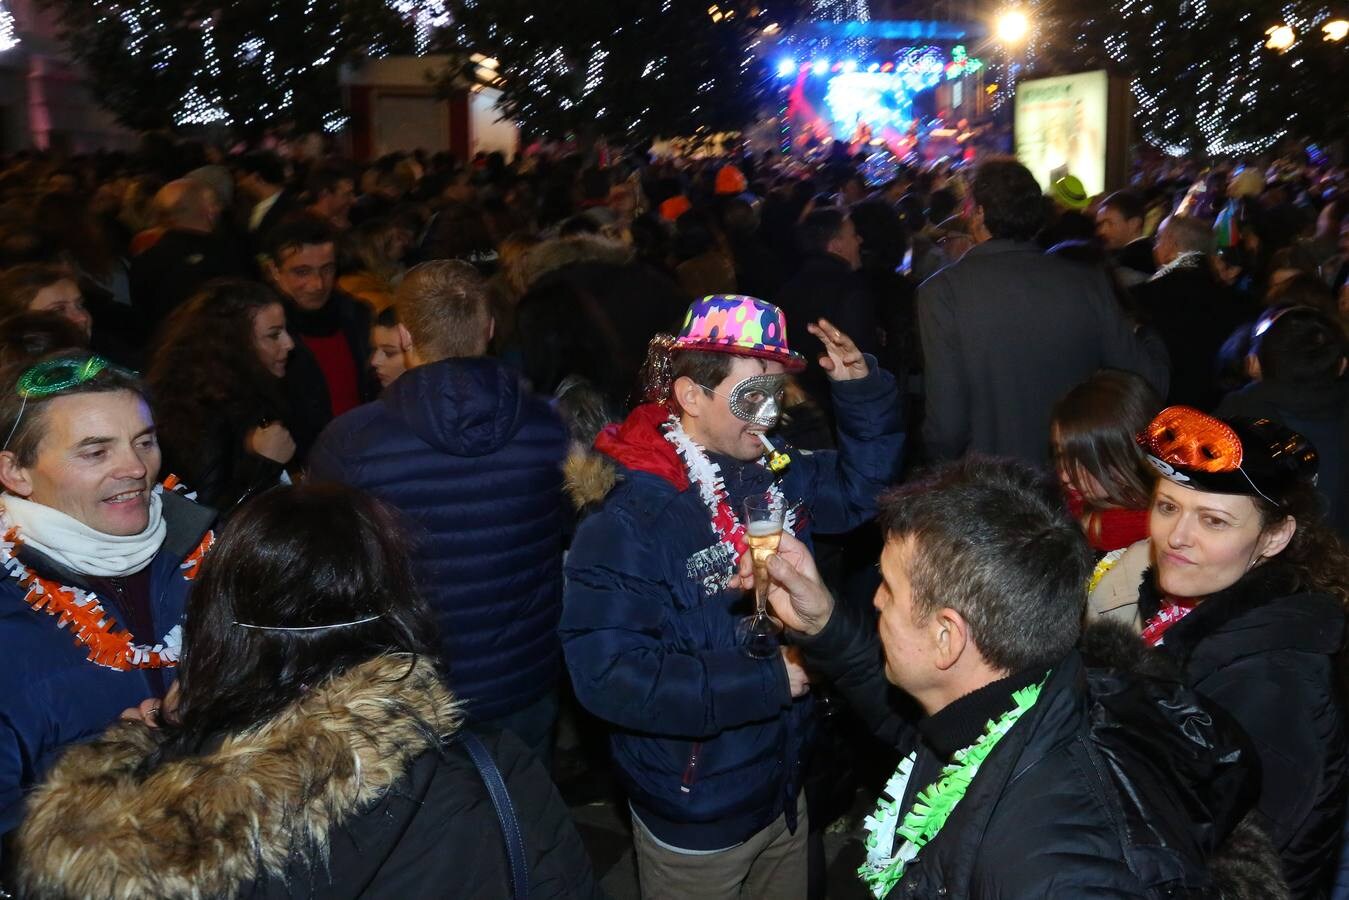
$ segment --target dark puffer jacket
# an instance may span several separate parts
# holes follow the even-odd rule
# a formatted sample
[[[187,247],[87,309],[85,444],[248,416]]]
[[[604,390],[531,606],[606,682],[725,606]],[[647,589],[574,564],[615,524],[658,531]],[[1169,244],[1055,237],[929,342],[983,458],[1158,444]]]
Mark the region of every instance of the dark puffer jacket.
[[[619,483],[578,530],[567,565],[568,581],[561,631],[573,684],[581,704],[613,726],[611,745],[618,772],[641,821],[663,842],[690,850],[717,850],[743,841],[785,813],[792,829],[810,720],[807,699],[793,701],[782,659],[751,659],[740,650],[735,625],[753,603],[743,591],[728,589],[737,554],[714,533],[709,512],[674,451],[657,429],[669,413],[654,403],[638,407],[621,428],[604,434],[596,444],[619,463]],[[779,481],[784,498],[796,509],[795,535],[809,542],[811,532],[844,532],[874,516],[876,497],[894,475],[904,445],[894,379],[871,361],[869,378],[832,384],[842,450],[811,454],[798,450]],[[774,477],[763,465],[718,458],[731,502],[767,491]]]
[[[1345,614],[1342,604],[1331,595],[1301,590],[1294,571],[1276,559],[1251,571],[1233,587],[1211,596],[1166,632],[1160,650],[1181,666],[1187,685],[1226,709],[1249,734],[1262,763],[1263,781],[1258,808],[1283,862],[1285,873],[1295,897],[1317,897],[1326,891],[1339,853],[1349,778],[1345,714],[1340,696],[1337,658],[1344,640]],[[1150,571],[1144,579],[1138,602],[1143,622],[1157,613],[1159,595]]]
[[[1273,855],[1256,829],[1238,826],[1258,791],[1257,762],[1237,724],[1180,684],[1108,669],[1088,669],[1076,650],[1055,664],[1037,702],[994,748],[942,829],[919,853],[889,897],[1040,900],[1044,898],[1284,897]],[[918,756],[900,809],[909,810],[918,791],[936,780],[944,762],[887,703],[874,625],[840,606],[819,636],[798,638],[810,666],[834,680],[877,735]],[[1234,834],[1251,846],[1240,848],[1242,873],[1218,879],[1210,870],[1216,854],[1233,852]]]
[[[513,371],[489,358],[447,360],[411,369],[390,386],[380,399],[338,418],[324,431],[310,458],[311,476],[363,488],[403,512],[413,527],[417,583],[438,618],[448,680],[473,721],[496,719],[523,708],[555,687],[560,673],[560,645],[556,630],[561,611],[563,506],[561,467],[568,449],[565,428],[544,399],[528,394]]]
[[[66,746],[96,737],[125,710],[152,696],[161,696],[174,677],[174,669],[117,671],[88,661],[88,650],[73,640],[70,633],[45,612],[36,612],[24,602],[26,592],[9,573],[0,570],[0,643],[6,655],[5,679],[0,685],[0,835],[16,827],[23,815],[24,791],[46,772]],[[182,561],[195,551],[215,517],[214,511],[167,490],[162,495],[166,532],[164,545],[150,564],[151,614],[156,635],[135,634],[136,642],[154,644],[181,621],[191,583],[183,577]],[[41,575],[63,584],[91,589],[90,581],[69,571],[28,547],[21,547],[18,559]],[[100,602],[120,627],[127,620],[115,597],[100,596]]]

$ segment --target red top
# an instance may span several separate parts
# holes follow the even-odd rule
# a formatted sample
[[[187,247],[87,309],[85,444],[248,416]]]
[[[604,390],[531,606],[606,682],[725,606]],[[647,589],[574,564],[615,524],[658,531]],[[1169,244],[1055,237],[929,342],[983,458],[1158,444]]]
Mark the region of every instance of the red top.
[[[303,342],[313,354],[322,372],[328,388],[332,413],[334,418],[360,405],[359,384],[359,372],[351,350],[344,334],[339,331],[329,336],[302,336]]]
[[[1114,508],[1099,510],[1087,510],[1081,494],[1072,490],[1066,490],[1069,511],[1082,525],[1089,543],[1097,552],[1107,552],[1127,547],[1149,537],[1149,509]]]

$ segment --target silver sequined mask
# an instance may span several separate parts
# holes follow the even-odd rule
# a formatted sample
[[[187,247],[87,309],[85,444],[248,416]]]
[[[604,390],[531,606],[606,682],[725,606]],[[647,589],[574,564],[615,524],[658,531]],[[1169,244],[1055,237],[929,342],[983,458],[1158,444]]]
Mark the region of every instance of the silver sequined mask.
[[[761,374],[749,377],[737,383],[731,390],[728,397],[730,411],[738,418],[751,424],[770,429],[777,425],[781,416],[786,376]]]

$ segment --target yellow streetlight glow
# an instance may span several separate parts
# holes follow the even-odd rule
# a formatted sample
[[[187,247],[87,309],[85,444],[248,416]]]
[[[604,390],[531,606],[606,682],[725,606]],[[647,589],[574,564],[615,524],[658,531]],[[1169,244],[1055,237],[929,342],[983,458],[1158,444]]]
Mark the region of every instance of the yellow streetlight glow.
[[[1296,40],[1296,33],[1290,25],[1283,24],[1270,27],[1265,33],[1268,38],[1265,46],[1269,49],[1283,52],[1292,47]]]
[[[1019,43],[1026,38],[1030,30],[1030,20],[1024,11],[1017,9],[1012,9],[1000,14],[996,21],[995,29],[998,39],[1003,42],[1009,44]]]
[[[1343,40],[1349,35],[1349,20],[1340,18],[1328,21],[1322,27],[1324,40],[1336,42]]]

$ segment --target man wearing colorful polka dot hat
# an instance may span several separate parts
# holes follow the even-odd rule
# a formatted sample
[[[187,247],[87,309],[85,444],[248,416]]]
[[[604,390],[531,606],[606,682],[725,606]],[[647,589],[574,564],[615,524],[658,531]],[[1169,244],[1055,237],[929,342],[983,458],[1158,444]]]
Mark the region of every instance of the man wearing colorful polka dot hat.
[[[569,555],[561,634],[577,697],[589,710],[611,724],[613,756],[630,800],[639,872],[644,897],[805,897],[807,815],[801,785],[810,729],[809,676],[778,643],[775,628],[747,629],[755,597],[730,586],[741,555],[763,530],[758,513],[808,543],[812,532],[847,532],[875,516],[876,496],[896,475],[904,439],[895,380],[826,319],[808,327],[826,348],[818,362],[830,378],[838,428],[838,451],[794,452],[776,437],[788,375],[806,370],[807,360],[788,348],[786,320],[779,308],[751,296],[713,295],[691,304],[679,334],[653,339],[645,371],[646,402],[596,439],[600,477],[591,479],[598,510],[580,526]]]

